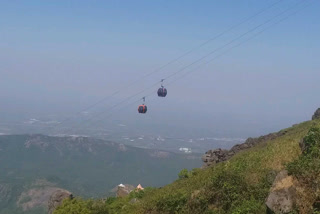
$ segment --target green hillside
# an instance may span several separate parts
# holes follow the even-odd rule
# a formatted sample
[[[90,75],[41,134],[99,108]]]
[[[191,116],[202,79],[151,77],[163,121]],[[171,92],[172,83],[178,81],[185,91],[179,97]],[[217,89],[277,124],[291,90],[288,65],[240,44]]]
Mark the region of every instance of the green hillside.
[[[8,135],[6,136],[0,136],[0,214],[37,213],[47,213],[46,208],[48,200],[52,192],[60,188],[68,190],[74,194],[85,198],[94,197],[106,197],[115,194],[110,191],[116,186],[121,183],[125,183],[136,185],[140,183],[144,186],[162,186],[175,180],[180,169],[185,167],[190,169],[201,166],[200,154],[196,155],[191,154],[185,155],[153,150],[143,149],[127,146],[111,142],[83,137],[55,137],[40,135]]]
[[[283,130],[285,134],[275,139],[266,141],[250,149],[241,152],[237,154],[229,160],[203,170],[183,171],[179,174],[180,178],[171,184],[167,185],[162,188],[149,188],[141,192],[133,192],[127,197],[114,199],[110,198],[106,200],[85,200],[78,198],[71,200],[66,200],[62,206],[55,211],[55,214],[76,213],[88,213],[92,214],[101,213],[238,213],[266,213],[266,209],[265,202],[273,182],[276,176],[279,171],[289,167],[292,173],[298,178],[315,175],[315,172],[310,173],[310,167],[299,171],[299,166],[320,166],[319,156],[314,156],[310,158],[307,156],[301,156],[301,150],[299,146],[300,140],[307,135],[309,130],[313,127],[320,127],[320,120],[314,120],[295,125],[287,129]],[[315,137],[309,137],[309,139],[319,142],[320,140]],[[320,143],[313,150],[319,151]],[[312,165],[313,162],[318,163]]]

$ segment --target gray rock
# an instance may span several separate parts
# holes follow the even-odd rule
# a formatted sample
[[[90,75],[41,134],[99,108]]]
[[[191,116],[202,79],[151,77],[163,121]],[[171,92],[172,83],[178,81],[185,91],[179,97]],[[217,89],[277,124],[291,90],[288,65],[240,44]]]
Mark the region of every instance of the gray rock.
[[[128,193],[129,195],[131,191],[135,190],[135,187],[131,185],[127,184],[123,185],[119,184],[121,185],[118,185],[116,193],[116,197],[124,197],[128,195]]]
[[[274,181],[269,194],[266,201],[266,205],[269,211],[273,213],[280,214],[291,213],[289,212],[293,211],[297,196],[296,189],[294,185],[293,178],[292,176],[289,176],[286,170],[283,170],[279,172]]]
[[[284,135],[288,132],[284,130],[279,132],[270,134],[256,138],[249,138],[242,144],[238,144],[234,146],[229,150],[218,149],[212,150],[207,151],[202,157],[202,161],[204,162],[202,168],[205,168],[211,165],[213,165],[217,163],[229,160],[230,158],[239,152],[246,150],[253,147],[257,145]]]
[[[315,112],[313,116],[312,115],[312,120],[319,119],[320,119],[320,108],[318,108]]]
[[[212,164],[219,163],[219,162],[227,160],[229,156],[228,154],[228,150],[218,149],[214,150],[210,150],[205,153],[202,157],[203,162],[205,163],[203,167],[206,167]]]
[[[58,190],[51,194],[49,201],[48,202],[48,214],[52,214],[57,207],[61,205],[64,199],[68,198],[72,199],[73,197],[73,196],[69,191],[65,190]]]

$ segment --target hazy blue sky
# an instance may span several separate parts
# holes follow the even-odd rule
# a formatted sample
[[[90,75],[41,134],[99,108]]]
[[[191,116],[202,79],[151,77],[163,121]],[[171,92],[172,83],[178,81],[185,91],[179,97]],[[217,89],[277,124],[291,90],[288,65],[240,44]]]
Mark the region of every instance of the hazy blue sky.
[[[43,115],[48,114],[67,115],[82,109],[165,64],[184,53],[277,1],[273,0],[236,0],[214,1],[210,0],[184,1],[39,1],[32,0],[25,1],[0,0],[0,115]],[[316,0],[283,0],[274,7],[250,21],[242,25],[159,72],[97,107],[94,111],[99,111],[115,104],[120,100],[134,94],[187,65],[299,2],[312,5],[253,39],[173,84],[168,87],[168,97],[160,100],[155,95],[147,99],[149,110],[148,115],[137,115],[137,103],[115,112],[111,119],[120,119],[123,123],[150,124],[170,124],[174,127],[193,125],[208,130],[246,136],[273,131],[310,118],[315,109],[320,106],[319,93],[320,66],[319,61],[320,41],[320,2]],[[292,11],[303,7],[298,5]],[[151,93],[155,88],[143,94]],[[281,19],[285,14],[274,21]],[[143,96],[142,94],[132,100]],[[249,34],[244,39],[254,34]]]

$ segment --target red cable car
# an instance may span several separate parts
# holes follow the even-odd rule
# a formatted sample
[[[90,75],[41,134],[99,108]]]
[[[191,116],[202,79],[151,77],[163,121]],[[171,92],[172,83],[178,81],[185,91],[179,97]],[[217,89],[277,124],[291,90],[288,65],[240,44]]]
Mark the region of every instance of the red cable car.
[[[147,106],[145,105],[139,105],[138,110],[139,113],[145,114],[147,111]]]
[[[147,107],[144,103],[145,101],[145,97],[143,97],[143,104],[138,106],[138,112],[142,114],[145,114],[147,111]]]

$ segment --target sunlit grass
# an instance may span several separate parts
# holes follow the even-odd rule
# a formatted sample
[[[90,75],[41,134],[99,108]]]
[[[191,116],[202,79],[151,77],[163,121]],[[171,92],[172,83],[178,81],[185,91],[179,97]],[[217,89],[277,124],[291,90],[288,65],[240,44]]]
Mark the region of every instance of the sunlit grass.
[[[228,170],[236,172],[243,175],[248,183],[251,185],[259,184],[267,177],[270,172],[274,171],[276,172],[284,169],[285,165],[297,158],[301,153],[299,146],[299,142],[311,127],[320,125],[320,121],[308,121],[287,129],[286,128],[287,133],[284,135],[273,140],[268,141],[248,150],[239,153],[228,161],[201,171],[199,174],[187,179],[179,180],[173,183],[146,195],[139,205],[135,205],[138,212],[147,212],[147,210],[153,210],[154,205],[157,201],[162,200],[164,195],[171,195],[179,192],[185,194],[190,197],[193,191],[204,188],[212,182],[212,177],[220,171],[223,170]],[[259,203],[263,204],[264,200]]]
[[[161,188],[153,189],[144,192],[138,203],[129,203],[131,196],[124,198],[115,200],[110,206],[109,213],[147,213],[151,214],[160,213],[251,213],[265,213],[266,209],[264,203],[277,172],[285,168],[287,164],[297,159],[301,153],[299,146],[299,142],[308,132],[311,127],[320,126],[320,120],[308,121],[284,130],[285,134],[272,140],[264,142],[250,149],[241,152],[237,154],[228,161],[215,165],[203,170],[199,170],[195,171],[185,178],[179,179],[172,183]]]

